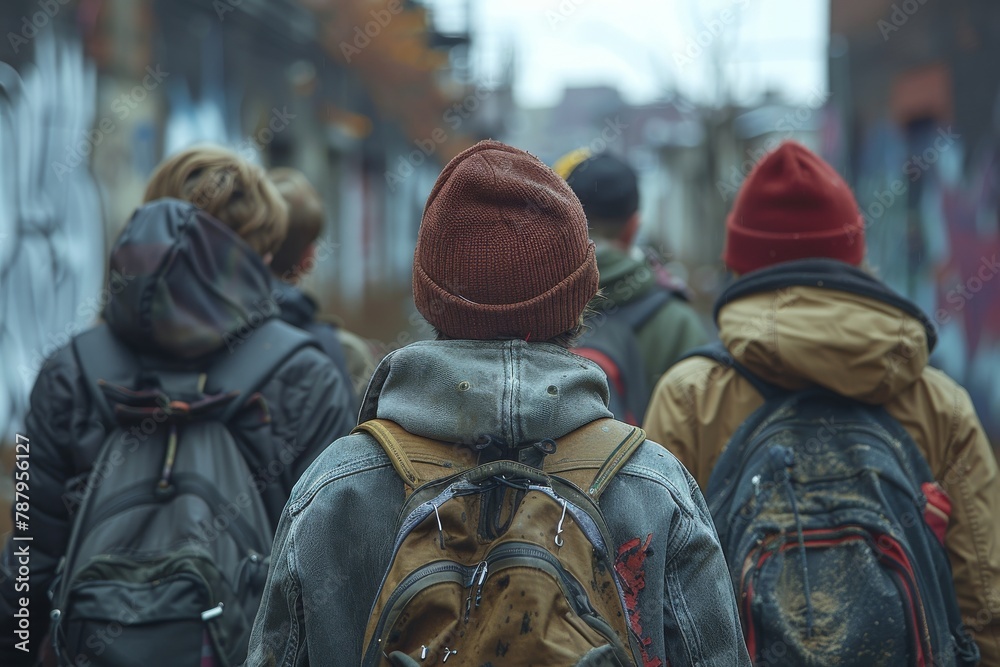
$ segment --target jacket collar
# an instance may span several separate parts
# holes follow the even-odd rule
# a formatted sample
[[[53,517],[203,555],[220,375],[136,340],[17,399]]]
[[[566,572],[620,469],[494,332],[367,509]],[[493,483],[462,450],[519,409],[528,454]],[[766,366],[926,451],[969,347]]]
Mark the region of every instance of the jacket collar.
[[[899,310],[920,322],[926,331],[928,352],[932,352],[937,342],[936,328],[928,316],[915,304],[902,296],[868,273],[856,267],[840,261],[828,259],[806,259],[780,263],[771,267],[751,272],[733,283],[720,294],[714,306],[713,317],[718,325],[720,310],[729,303],[747,296],[792,287],[816,287],[844,292],[874,299]]]
[[[361,421],[378,418],[394,421],[411,433],[441,441],[470,444],[486,436],[509,445],[536,442],[545,438],[558,438],[598,418],[609,417],[607,378],[597,365],[556,345],[518,340],[494,341],[448,340],[417,342],[391,353],[380,364],[374,373],[362,404]]]

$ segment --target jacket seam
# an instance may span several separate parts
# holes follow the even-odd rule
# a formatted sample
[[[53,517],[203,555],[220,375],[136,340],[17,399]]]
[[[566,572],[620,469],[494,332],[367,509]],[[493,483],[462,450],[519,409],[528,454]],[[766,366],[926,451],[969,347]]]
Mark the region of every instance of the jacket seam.
[[[679,529],[677,535],[671,537],[670,541],[679,545],[666,556],[664,567],[669,569],[677,557],[688,544],[692,533],[694,529],[694,523],[698,519],[682,516],[680,519],[682,525]]]
[[[701,368],[682,375],[678,379],[675,385],[680,391],[680,395],[685,404],[684,422],[688,432],[693,435],[697,433],[696,410],[695,395],[698,391],[700,380],[707,384],[707,380],[710,376],[712,368],[708,367],[706,372]],[[713,362],[709,361],[712,366],[718,365]]]
[[[961,478],[958,482],[959,491],[962,495],[970,531],[975,550],[975,558],[979,576],[978,577],[980,585],[984,591],[989,591],[989,581],[985,574],[988,569],[988,559],[984,557],[984,537],[982,533],[980,524],[971,511],[972,502],[967,485],[967,477],[968,465],[963,461]],[[951,432],[948,443],[955,443],[961,415],[960,404],[962,400],[962,390],[957,388],[954,391],[955,400],[953,406],[951,421]],[[964,458],[967,452],[963,452],[962,457]]]
[[[685,651],[688,663],[692,665],[698,665],[701,651],[700,633],[692,618],[685,596],[681,595],[668,595],[675,618],[677,620],[679,633],[683,639]],[[671,563],[667,563],[664,567],[668,568],[670,582],[674,590],[681,590],[684,584],[679,580],[677,571],[671,567]]]
[[[295,519],[288,517],[291,523],[288,533],[288,545],[287,550],[288,556],[286,560],[289,579],[289,586],[291,595],[289,613],[289,633],[283,663],[284,667],[294,667],[298,661],[298,657],[302,631],[299,622],[297,606],[302,600],[302,587],[297,574],[296,561],[296,552],[294,545]]]
[[[659,484],[667,489],[673,499],[675,504],[685,517],[691,519],[696,519],[696,514],[692,508],[688,507],[685,503],[682,495],[677,487],[668,479],[658,472],[642,465],[630,462],[617,473],[614,477],[632,476]]]
[[[392,467],[386,454],[379,453],[349,462],[342,463],[335,468],[328,471],[315,481],[299,496],[290,500],[288,504],[289,512],[293,516],[299,514],[308,506],[323,487],[333,482],[366,472]]]

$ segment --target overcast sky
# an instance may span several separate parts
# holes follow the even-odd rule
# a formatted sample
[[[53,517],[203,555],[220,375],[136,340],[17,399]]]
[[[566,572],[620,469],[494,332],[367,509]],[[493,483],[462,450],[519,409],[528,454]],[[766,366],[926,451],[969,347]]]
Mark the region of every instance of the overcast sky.
[[[564,86],[606,84],[617,86],[629,101],[639,103],[655,99],[671,88],[704,102],[716,99],[722,89],[740,101],[751,101],[769,88],[796,102],[823,95],[826,89],[826,51],[828,39],[828,0],[471,0],[477,70],[486,75],[496,74],[507,47],[514,46],[517,56],[516,97],[523,106],[550,106],[558,100]],[[432,0],[442,30],[459,18],[467,0]]]

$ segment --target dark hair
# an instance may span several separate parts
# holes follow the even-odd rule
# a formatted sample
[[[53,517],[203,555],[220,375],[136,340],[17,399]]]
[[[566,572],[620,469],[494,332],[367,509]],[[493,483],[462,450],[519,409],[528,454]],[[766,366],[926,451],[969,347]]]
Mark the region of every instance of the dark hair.
[[[570,349],[576,346],[580,338],[586,330],[586,319],[597,312],[589,305],[585,308],[578,321],[572,328],[551,338],[544,340],[534,342],[541,342],[553,344],[566,349]],[[435,340],[451,340],[453,339],[435,328],[432,328],[434,334]]]
[[[301,171],[285,167],[271,170],[268,175],[287,204],[289,210],[287,234],[284,241],[275,253],[271,265],[272,271],[279,276],[290,274],[294,277],[303,272],[304,267],[300,266],[304,253],[318,239],[324,224],[324,211],[322,199]]]

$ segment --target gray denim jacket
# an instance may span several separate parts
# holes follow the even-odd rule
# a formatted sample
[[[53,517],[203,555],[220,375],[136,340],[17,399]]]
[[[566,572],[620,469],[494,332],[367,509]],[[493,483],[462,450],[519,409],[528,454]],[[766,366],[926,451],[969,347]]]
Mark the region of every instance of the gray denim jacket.
[[[389,564],[397,516],[404,499],[403,485],[378,445],[366,435],[353,435],[337,440],[318,457],[295,486],[278,526],[267,585],[251,638],[247,666],[359,665],[363,651],[363,634],[382,577]],[[629,621],[644,646],[644,667],[749,667],[728,572],[707,506],[694,480],[674,457],[662,447],[647,440],[606,489],[600,503],[615,542],[616,569],[636,595]],[[552,344],[517,341],[456,341],[417,342],[386,357],[374,373],[361,409],[361,421],[376,417],[394,421],[415,434],[444,441],[471,443],[484,434],[516,444],[558,438],[598,418],[609,417],[607,383],[602,371],[594,364]]]

